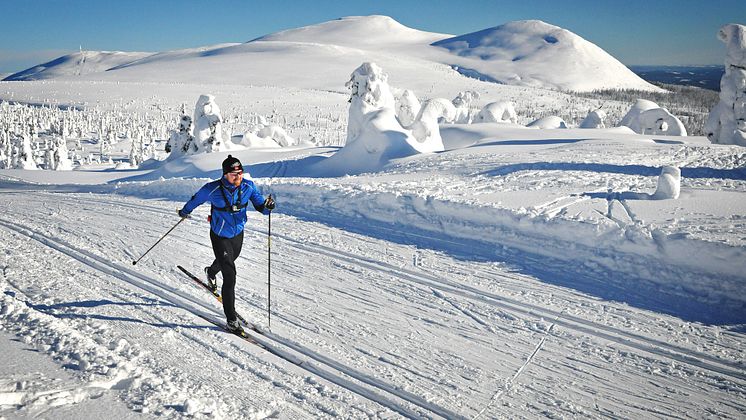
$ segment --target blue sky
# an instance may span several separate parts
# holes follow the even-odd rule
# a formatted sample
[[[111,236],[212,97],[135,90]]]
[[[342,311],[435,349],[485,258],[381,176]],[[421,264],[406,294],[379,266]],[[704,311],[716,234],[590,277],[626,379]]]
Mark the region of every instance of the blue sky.
[[[268,33],[322,22],[345,16],[379,14],[390,16],[407,26],[422,30],[460,35],[496,26],[512,20],[539,19],[569,30],[598,45],[625,64],[723,64],[725,46],[715,38],[718,30],[725,23],[746,23],[746,0],[626,0],[622,1],[600,0],[588,1],[502,0],[356,1],[309,0],[305,1],[270,0],[260,1],[219,0],[210,1],[134,0],[113,1],[55,0],[0,0],[0,73],[15,72],[77,50],[80,46],[88,50],[159,51],[208,45],[226,42],[244,42]]]

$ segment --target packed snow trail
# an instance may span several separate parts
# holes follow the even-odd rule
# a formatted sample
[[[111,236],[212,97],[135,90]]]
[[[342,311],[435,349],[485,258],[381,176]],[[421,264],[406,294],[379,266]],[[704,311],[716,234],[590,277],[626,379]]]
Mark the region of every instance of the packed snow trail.
[[[273,226],[273,331],[264,342],[288,353],[284,359],[215,329],[192,313],[221,318],[221,310],[212,296],[188,282],[172,267],[178,262],[196,270],[212,261],[203,210],[178,229],[133,270],[127,266],[163,232],[179,204],[103,195],[9,192],[0,206],[0,262],[4,287],[0,324],[62,364],[76,366],[82,382],[96,380],[107,365],[100,357],[123,340],[117,354],[106,356],[121,365],[122,385],[114,390],[133,410],[163,414],[218,413],[224,416],[341,417],[434,416],[474,417],[487,406],[484,416],[524,415],[648,417],[653,415],[742,417],[746,411],[744,371],[742,361],[743,335],[583,295],[573,290],[543,283],[499,263],[458,259],[424,249],[388,242],[277,214]],[[251,218],[238,268],[237,307],[246,317],[262,323],[266,316],[266,232],[259,217]],[[100,341],[102,349],[87,352],[66,338],[79,330],[82,340]],[[43,319],[55,328],[32,328]],[[130,359],[140,370],[125,367]]]

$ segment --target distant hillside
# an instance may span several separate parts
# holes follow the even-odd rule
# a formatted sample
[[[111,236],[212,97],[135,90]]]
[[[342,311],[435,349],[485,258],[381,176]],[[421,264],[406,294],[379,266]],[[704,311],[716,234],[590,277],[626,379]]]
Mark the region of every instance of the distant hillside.
[[[636,89],[654,91],[660,90],[640,78],[600,48],[567,30],[539,21],[518,21],[460,36],[427,32],[407,27],[389,17],[373,15],[348,17],[266,35],[242,44],[225,44],[157,53],[85,52],[68,55],[10,76],[5,80],[33,80],[70,77],[129,82],[202,83],[281,86],[344,92],[344,84],[353,70],[366,61],[376,62],[389,74],[394,85],[423,92],[432,92],[435,84],[448,83],[457,88],[475,89],[474,79],[493,83],[571,91],[589,91],[601,89]]]
[[[82,51],[60,57],[47,63],[41,64],[17,73],[8,76],[2,79],[5,81],[22,81],[52,79],[67,76],[76,76],[102,72],[106,71],[114,67],[146,57],[152,54],[148,52],[122,52],[100,51]]]
[[[714,65],[712,66],[629,66],[630,69],[646,81],[653,82],[699,87],[720,92],[720,81],[725,71],[724,65]]]
[[[641,79],[616,59],[594,44],[567,30],[538,20],[511,22],[492,28],[435,42],[434,46],[442,47],[452,53],[451,62],[466,74],[480,75],[486,79],[501,83],[542,87],[552,86],[561,90],[576,91],[588,91],[596,89],[630,89],[659,90]]]

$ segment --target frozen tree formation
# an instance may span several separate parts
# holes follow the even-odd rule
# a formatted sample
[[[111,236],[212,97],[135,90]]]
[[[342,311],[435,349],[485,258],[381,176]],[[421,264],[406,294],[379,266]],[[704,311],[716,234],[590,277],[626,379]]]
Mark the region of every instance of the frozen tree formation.
[[[646,100],[638,99],[622,119],[618,126],[625,126],[631,129],[637,134],[658,135],[687,136],[687,132],[684,126],[679,119],[674,116],[664,108],[659,107],[656,103]]]
[[[596,109],[598,110],[590,111],[584,120],[580,123],[579,128],[587,129],[594,128],[605,128],[605,123],[606,113],[600,109]]]
[[[456,115],[453,122],[460,124],[470,124],[472,121],[471,105],[474,100],[479,99],[479,95],[477,92],[469,90],[460,92],[452,101],[453,104],[456,110]]]
[[[264,122],[253,125],[249,130],[247,130],[244,134],[240,145],[251,148],[268,147],[287,147],[299,144],[295,139],[288,135],[284,129],[278,125]]]
[[[352,73],[350,80],[345,85],[351,92],[346,144],[351,144],[360,139],[367,124],[374,118],[379,117],[386,118],[388,113],[395,109],[395,100],[387,83],[388,75],[375,63],[365,62]],[[397,123],[393,125],[401,125]]]
[[[423,104],[415,121],[409,128],[419,144],[416,148],[420,153],[443,151],[444,147],[442,139],[440,135],[439,121],[449,122],[453,122],[457,115],[457,110],[453,103],[445,99],[439,98],[435,98],[427,101]]]
[[[171,132],[169,139],[166,144],[165,151],[170,153],[169,159],[185,155],[197,153],[198,149],[192,134],[193,126],[191,117],[185,114],[182,109],[182,115],[180,119],[178,130]]]
[[[726,44],[725,73],[721,78],[720,87],[719,102],[711,111],[705,125],[705,132],[711,143],[746,146],[746,26],[737,24],[729,24],[722,27],[718,33],[718,38]]]
[[[415,94],[411,90],[405,89],[397,101],[396,114],[402,126],[407,127],[411,125],[415,120],[420,111],[421,104]]]
[[[58,171],[65,170],[72,170],[73,164],[69,157],[69,152],[67,148],[66,141],[64,138],[57,138],[51,141],[53,142],[51,149],[52,157],[54,163],[51,169]]]
[[[534,121],[528,124],[527,127],[533,128],[544,129],[564,129],[568,128],[566,122],[562,118],[555,116],[547,116]]]
[[[15,166],[17,169],[34,170],[39,169],[34,159],[33,155],[33,151],[31,145],[31,139],[30,134],[24,133],[22,139],[22,144],[20,153],[18,157],[18,161]]]
[[[444,150],[437,125],[438,118],[452,119],[456,110],[450,101],[443,99],[433,100],[423,106],[413,124],[419,124],[417,130],[421,137],[416,137],[410,129],[405,129],[397,118],[395,100],[387,81],[388,76],[376,63],[366,62],[359,66],[352,74],[346,85],[351,91],[346,142],[345,146],[320,164],[319,170],[329,174],[359,173],[380,168],[392,159],[418,154]]]
[[[500,101],[496,102],[493,102],[486,105],[479,111],[474,119],[474,123],[517,123],[517,114],[513,103],[509,101]]]
[[[659,177],[656,190],[651,198],[659,200],[664,199],[678,199],[680,192],[680,188],[681,172],[680,168],[672,166],[664,166]]]
[[[201,95],[197,102],[194,113],[194,140],[196,149],[196,153],[207,152],[215,152],[228,150],[228,146],[223,139],[222,128],[223,117],[213,95]]]

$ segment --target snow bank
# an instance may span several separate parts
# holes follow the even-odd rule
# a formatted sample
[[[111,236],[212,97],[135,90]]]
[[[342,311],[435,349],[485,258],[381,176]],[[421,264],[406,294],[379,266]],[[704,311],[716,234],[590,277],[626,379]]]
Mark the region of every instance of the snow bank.
[[[679,119],[674,116],[664,108],[659,107],[656,103],[646,100],[638,99],[622,119],[619,125],[628,127],[638,134],[667,135],[676,136],[686,136],[687,132],[684,126]]]
[[[731,305],[742,309],[746,303],[746,279],[741,262],[746,260],[746,251],[741,247],[695,239],[681,234],[669,234],[635,223],[622,226],[588,221],[553,218],[524,209],[516,210],[480,205],[466,205],[429,196],[403,195],[393,192],[377,191],[364,184],[331,184],[323,180],[291,178],[276,178],[272,188],[282,193],[282,205],[279,212],[319,220],[365,220],[363,224],[374,231],[377,224],[387,228],[394,224],[397,230],[464,244],[470,247],[506,247],[553,258],[582,267],[601,276],[611,273],[621,278],[641,280],[671,292],[705,303]],[[209,179],[164,179],[156,181],[119,183],[110,187],[112,192],[146,198],[167,198],[179,201],[185,200]],[[673,199],[679,196],[680,170],[672,168],[663,168],[656,192],[652,194],[642,194],[636,199]],[[636,287],[626,284],[620,287]]]
[[[719,102],[712,110],[705,125],[705,132],[710,142],[718,144],[730,144],[746,146],[746,26],[737,24],[730,24],[722,27],[718,34],[718,38],[726,44],[727,48],[725,63],[725,73],[722,77],[720,87]]]

